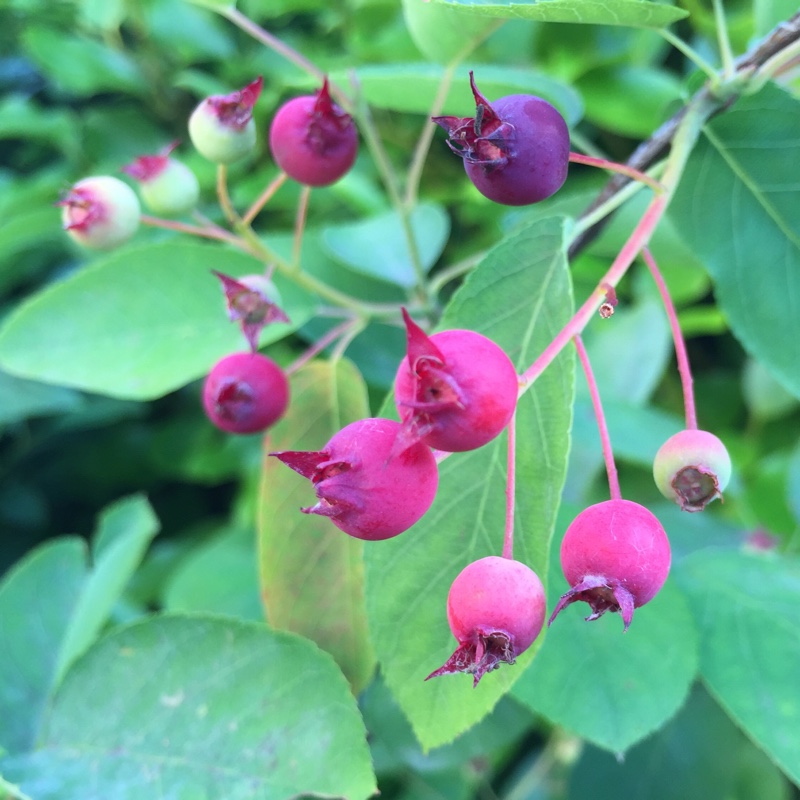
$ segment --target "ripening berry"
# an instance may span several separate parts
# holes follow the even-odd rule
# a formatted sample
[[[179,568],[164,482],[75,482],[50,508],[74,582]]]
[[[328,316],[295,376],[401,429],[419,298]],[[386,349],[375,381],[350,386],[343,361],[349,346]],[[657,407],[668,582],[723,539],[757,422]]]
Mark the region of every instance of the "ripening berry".
[[[475,449],[495,438],[509,422],[515,410],[519,387],[518,377],[514,365],[502,349],[490,339],[476,332],[462,329],[446,330],[428,337],[403,309],[407,329],[408,351],[398,369],[395,384],[395,400],[403,425],[403,431],[398,448],[410,442],[421,441],[434,448],[449,452],[457,452]]]
[[[535,203],[553,195],[566,181],[569,158],[569,132],[565,120],[556,108],[541,98],[532,95],[516,94],[503,97],[491,104],[479,92],[470,71],[471,86],[476,103],[476,116],[472,118],[443,116],[431,118],[448,132],[448,144],[453,152],[463,158],[465,169],[471,181],[484,196],[498,203],[515,206]]]
[[[56,205],[62,208],[62,220],[65,231],[78,243],[89,248],[103,250],[115,247],[130,239],[138,229],[141,213],[139,201],[134,191],[126,184],[117,178],[109,176],[96,176],[85,178],[76,183]]]
[[[549,625],[562,609],[573,602],[584,601],[590,605],[592,613],[586,620],[594,620],[607,611],[618,611],[622,614],[625,631],[629,627],[635,609],[649,602],[658,592],[668,576],[671,560],[670,543],[658,519],[647,508],[630,501],[617,499],[602,502],[588,507],[575,518],[566,531],[561,547],[561,562],[564,575],[571,588],[560,599],[549,620]]]
[[[723,443],[714,435],[709,432],[695,429],[686,429],[670,437],[661,447],[655,456],[653,468],[655,482],[662,494],[680,505],[682,510],[693,512],[703,510],[706,505],[721,495],[730,480],[732,468],[730,457]]]
[[[277,421],[285,412],[289,399],[289,385],[283,370],[269,358],[259,353],[246,352],[228,355],[216,363],[205,380],[202,397],[205,411],[210,420],[219,428],[229,433],[246,434],[262,431]]]
[[[302,184],[315,187],[327,186],[338,180],[349,171],[355,160],[358,148],[358,136],[352,118],[331,99],[327,78],[316,95],[296,97],[282,106],[273,118],[269,135],[270,148],[275,162],[288,176]]]
[[[218,164],[227,164],[237,161],[253,151],[256,141],[256,129],[252,114],[253,108],[262,90],[263,78],[259,77],[241,90],[225,95],[216,95],[206,98],[196,108],[189,119],[189,135],[196,149],[206,158]]]
[[[194,174],[186,165],[169,155],[179,143],[174,142],[157,155],[140,156],[131,164],[123,167],[123,171],[138,181],[142,198],[149,209],[158,215],[169,216],[182,215],[194,209],[198,202],[200,190],[198,180]]]
[[[501,663],[513,664],[518,656],[530,647],[541,631],[544,622],[546,598],[542,583],[534,571],[521,562],[501,557],[490,556],[471,563],[457,577],[450,588],[447,604],[447,615],[450,628],[458,643],[457,649],[444,665],[429,675],[427,679],[445,674],[464,672],[475,675],[473,685],[477,685],[483,675],[499,667]]]
[[[270,453],[286,465],[312,481],[319,501],[313,506],[301,509],[304,513],[311,513],[329,517],[334,525],[353,537],[366,540],[380,540],[390,538],[408,529],[422,517],[433,501],[438,483],[438,468],[431,450],[419,442],[397,455],[391,455],[393,445],[400,428],[396,421],[379,418],[368,418],[351,423],[334,435],[320,452],[289,451]]]

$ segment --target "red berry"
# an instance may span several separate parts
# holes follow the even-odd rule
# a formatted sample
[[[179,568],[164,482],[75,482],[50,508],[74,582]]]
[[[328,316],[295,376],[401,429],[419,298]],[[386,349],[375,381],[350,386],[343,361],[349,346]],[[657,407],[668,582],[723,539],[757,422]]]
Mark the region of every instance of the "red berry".
[[[321,89],[314,96],[300,96],[289,101],[278,110],[271,124],[269,136],[270,146],[275,163],[294,180],[309,186],[320,187],[334,183],[350,170],[355,160],[358,147],[357,131],[351,117],[332,101],[326,78]]]
[[[85,178],[74,184],[65,197],[56,204],[62,208],[62,219],[64,228],[73,239],[84,246],[95,249],[108,249],[118,246],[133,236],[138,228],[141,216],[141,208],[135,192],[126,184],[117,178],[109,176],[95,176]]]
[[[616,499],[595,504],[582,511],[568,527],[561,545],[561,561],[563,572],[571,589],[562,596],[549,620],[549,625],[560,611],[572,602],[583,601],[590,605],[592,613],[586,620],[594,620],[607,611],[619,611],[623,618],[625,631],[629,627],[635,609],[649,602],[658,592],[668,576],[671,559],[670,545],[666,533],[656,517],[644,507],[631,501]]]
[[[285,374],[275,362],[260,353],[232,353],[216,363],[206,378],[203,389],[203,406],[208,417],[218,428],[231,433],[246,434],[262,431],[278,420],[285,412],[289,399],[289,386]]]
[[[329,517],[334,524],[346,533],[359,539],[378,540],[390,538],[408,529],[422,517],[433,501],[438,483],[438,468],[431,450],[419,442],[397,455],[390,455],[400,428],[399,422],[380,418],[368,418],[351,423],[334,435],[320,452],[289,451],[270,453],[312,482],[319,500],[314,506],[301,509],[304,513],[311,513]]]
[[[511,559],[490,556],[471,563],[457,577],[450,588],[447,604],[447,613],[450,629],[459,643],[457,649],[444,665],[429,675],[427,679],[449,673],[462,672],[473,674],[475,687],[484,674],[498,668],[502,662],[513,664],[517,656],[529,648],[540,632],[544,621],[546,600],[542,584],[536,573],[523,563]]]
[[[188,126],[191,140],[198,151],[209,160],[221,164],[229,164],[246,156],[254,149],[256,141],[256,127],[251,113],[262,89],[263,79],[260,77],[240,90],[226,95],[214,95],[203,100],[196,108],[190,117]]]
[[[519,384],[515,367],[503,350],[490,339],[474,331],[459,329],[443,331],[428,337],[403,309],[407,329],[408,351],[398,370],[395,385],[395,401],[403,423],[401,445],[420,440],[434,448],[450,452],[468,451],[479,447],[496,437],[510,421],[516,406]]]
[[[662,494],[680,505],[683,510],[691,512],[700,511],[716,497],[721,497],[730,479],[732,468],[730,457],[723,443],[714,435],[707,431],[687,429],[672,436],[663,444],[655,456],[653,468],[655,482]]]
[[[491,104],[479,92],[470,71],[471,86],[476,103],[475,118],[434,117],[433,121],[448,131],[448,144],[455,153],[463,158],[466,171],[471,181],[482,194],[495,202],[515,206],[531,204],[553,195],[566,181],[569,158],[569,132],[565,120],[555,107],[541,98],[532,95],[516,94],[503,97]]]

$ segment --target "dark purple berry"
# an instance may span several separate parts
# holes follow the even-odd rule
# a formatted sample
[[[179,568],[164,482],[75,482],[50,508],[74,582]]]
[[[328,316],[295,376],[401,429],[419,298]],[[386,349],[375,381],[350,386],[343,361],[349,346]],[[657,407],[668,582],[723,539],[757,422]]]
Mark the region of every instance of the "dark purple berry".
[[[469,119],[447,116],[433,117],[434,121],[448,132],[448,143],[453,152],[463,158],[466,171],[471,181],[482,194],[493,201],[507,205],[517,206],[535,203],[553,195],[566,181],[570,152],[569,133],[565,120],[556,108],[541,98],[532,95],[518,94],[503,97],[491,104],[479,92],[470,71],[471,86],[476,103],[476,116]]]

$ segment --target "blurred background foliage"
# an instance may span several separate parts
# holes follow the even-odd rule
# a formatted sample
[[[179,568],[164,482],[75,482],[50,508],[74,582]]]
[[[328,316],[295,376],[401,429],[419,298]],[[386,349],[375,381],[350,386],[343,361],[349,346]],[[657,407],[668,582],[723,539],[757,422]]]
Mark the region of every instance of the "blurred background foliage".
[[[266,83],[255,113],[260,135],[257,157],[230,169],[234,202],[247,203],[275,175],[264,133],[278,104],[313,85],[305,74],[209,10],[181,0],[0,0],[0,295],[0,323],[25,297],[80,270],[94,256],[78,250],[61,231],[55,201],[72,182],[88,174],[119,174],[120,166],[180,138],[178,154],[201,179],[203,214],[221,221],[214,193],[215,170],[187,142],[186,119],[202,96],[239,88],[261,73]],[[261,465],[261,436],[231,438],[211,428],[199,407],[197,382],[146,403],[115,399],[0,373],[0,572],[40,542],[68,532],[88,536],[101,509],[132,492],[146,492],[162,530],[113,613],[115,624],[154,609],[219,611],[247,619],[261,619],[253,530]],[[631,750],[624,763],[551,727],[509,696],[488,719],[456,742],[424,755],[388,691],[378,678],[361,698],[383,797],[405,799],[617,797],[699,800],[770,800],[799,795],[699,687],[668,727]],[[729,498],[711,508],[704,535],[744,542],[756,532],[788,552],[800,550],[800,403],[757,362],[747,357],[715,303],[710,278],[668,219],[652,243],[678,306],[694,371],[700,424],[713,430],[727,443],[737,469]],[[471,56],[470,64],[492,64],[510,81],[515,69],[532,70],[572,109],[575,141],[622,161],[699,85],[697,75],[657,33],[643,29],[518,21],[498,26]],[[419,52],[397,0],[240,0],[239,9],[334,75],[358,68],[365,86],[391,87],[372,111],[392,162],[404,170],[425,119],[426,100],[412,111],[404,107],[422,84],[413,76],[436,75],[436,52]],[[586,338],[603,393],[625,493],[655,508],[660,501],[648,470],[655,445],[680,426],[682,399],[669,332],[648,274],[636,265],[620,287],[621,306],[614,327],[590,326]],[[536,209],[510,209],[483,203],[438,135],[423,175],[420,195],[446,209],[450,232],[433,268],[433,274],[494,244],[506,232],[548,209],[577,215],[605,182],[598,172],[574,166],[564,191]],[[309,214],[308,253],[335,267],[336,225],[388,208],[375,167],[364,150],[353,172],[335,186],[315,191]],[[578,506],[604,498],[602,464],[587,396],[580,379],[565,501]],[[382,402],[403,349],[403,334],[388,326],[377,339],[357,338],[348,354],[366,375],[373,413]],[[572,263],[575,297],[582,301],[618,250],[643,207],[634,202]],[[733,46],[740,53],[796,9],[795,2],[737,1],[726,4]],[[704,0],[683,0],[690,15],[676,30],[709,60],[717,61],[713,12]],[[286,185],[257,224],[277,233],[290,232],[299,189]],[[319,323],[312,323],[268,351],[286,365],[320,332]],[[396,287],[376,281],[370,296],[399,300]],[[144,228],[137,241],[163,241],[170,233]],[[675,747],[689,759],[677,774]],[[357,273],[350,280],[369,288],[369,281]],[[61,320],[52,319],[52,336],[58,338]]]

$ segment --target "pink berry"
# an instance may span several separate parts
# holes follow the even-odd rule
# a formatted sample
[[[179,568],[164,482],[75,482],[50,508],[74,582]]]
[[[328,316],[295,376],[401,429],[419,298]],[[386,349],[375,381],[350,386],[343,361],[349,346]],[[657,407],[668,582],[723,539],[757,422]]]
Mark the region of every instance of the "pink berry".
[[[206,98],[196,108],[189,119],[189,135],[196,149],[209,160],[221,164],[229,164],[246,156],[254,149],[256,141],[256,129],[252,114],[254,106],[262,89],[263,79],[260,77],[240,90],[226,95],[216,95]]]
[[[513,664],[518,656],[530,647],[541,631],[544,622],[546,601],[542,583],[534,571],[521,562],[505,558],[490,556],[471,563],[457,576],[450,589],[447,604],[447,615],[450,628],[458,643],[457,649],[444,665],[429,675],[427,679],[445,674],[464,672],[474,675],[474,687],[483,675],[499,667],[501,663]]]
[[[407,329],[408,353],[399,366],[395,383],[395,401],[403,423],[402,445],[419,440],[436,449],[452,452],[472,450],[485,444],[497,436],[509,422],[515,410],[519,387],[518,377],[514,365],[502,349],[490,339],[474,331],[459,329],[443,331],[428,337],[403,309]]]
[[[165,148],[159,154],[140,156],[131,164],[123,167],[123,171],[139,182],[141,196],[150,210],[157,214],[171,216],[185,214],[196,207],[199,197],[199,183],[195,175],[187,166],[169,155],[178,144],[177,140]]]
[[[607,611],[619,611],[623,618],[625,631],[629,627],[635,609],[649,602],[658,592],[668,576],[671,560],[670,545],[666,533],[656,517],[644,507],[631,501],[616,499],[595,504],[582,511],[568,527],[561,545],[561,563],[565,577],[571,588],[561,598],[550,618],[549,625],[562,609],[576,601],[588,602],[593,612],[586,620],[595,620]]]
[[[230,433],[247,434],[264,430],[278,420],[285,412],[289,399],[289,387],[287,379],[281,368],[269,358],[259,353],[246,352],[228,355],[216,363],[206,378],[203,388],[203,405],[208,418],[219,428]]]
[[[334,183],[350,170],[355,160],[358,148],[357,132],[351,117],[332,101],[326,77],[321,89],[314,96],[300,96],[289,101],[278,110],[271,124],[269,136],[270,147],[276,164],[293,179],[308,186],[319,187]]]
[[[655,482],[662,494],[680,505],[683,510],[691,512],[700,511],[717,497],[721,497],[730,479],[732,468],[730,457],[723,443],[714,435],[709,432],[695,429],[686,429],[670,437],[661,447],[655,456],[653,468]]]
[[[434,117],[434,121],[448,132],[448,143],[453,152],[462,157],[468,177],[482,194],[495,202],[515,206],[532,204],[553,195],[566,181],[569,158],[569,132],[565,120],[555,107],[541,98],[532,95],[516,94],[503,97],[491,104],[479,92],[470,71],[471,86],[476,103],[476,116],[465,118],[448,116]]]
[[[141,216],[141,208],[135,192],[126,184],[117,178],[109,176],[94,176],[85,178],[73,185],[64,198],[56,204],[62,208],[62,220],[64,228],[71,237],[80,244],[93,249],[111,249],[130,239],[138,229]]]
[[[422,517],[433,501],[438,483],[438,468],[431,450],[419,442],[397,455],[390,455],[400,428],[399,422],[380,418],[368,418],[351,423],[334,435],[320,452],[289,451],[270,453],[312,482],[319,500],[314,506],[301,509],[304,513],[311,513],[329,517],[334,525],[353,537],[368,540],[380,540],[390,538],[408,529]]]

